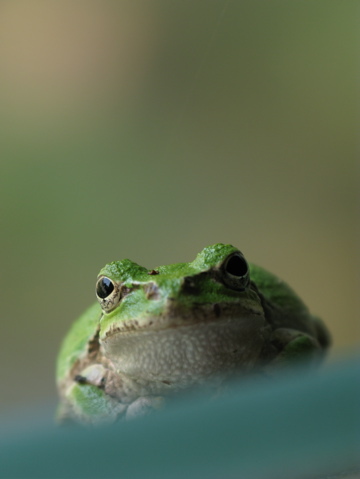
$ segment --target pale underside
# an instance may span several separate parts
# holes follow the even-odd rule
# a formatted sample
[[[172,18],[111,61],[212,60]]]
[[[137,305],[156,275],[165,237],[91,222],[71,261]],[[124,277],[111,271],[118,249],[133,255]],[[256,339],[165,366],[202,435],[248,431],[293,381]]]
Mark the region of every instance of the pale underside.
[[[169,390],[182,388],[205,381],[210,377],[227,375],[235,371],[247,371],[253,368],[259,360],[264,344],[268,342],[270,334],[269,328],[266,324],[264,317],[257,315],[244,318],[229,318],[211,322],[202,322],[195,324],[152,331],[142,331],[116,334],[103,340],[101,345],[106,357],[111,361],[115,370],[122,375],[132,379],[151,393],[163,393]]]

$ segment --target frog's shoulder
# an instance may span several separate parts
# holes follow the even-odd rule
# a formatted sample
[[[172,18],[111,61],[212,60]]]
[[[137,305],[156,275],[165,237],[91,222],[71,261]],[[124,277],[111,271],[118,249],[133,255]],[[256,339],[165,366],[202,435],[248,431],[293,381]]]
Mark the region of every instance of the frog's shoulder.
[[[251,281],[255,283],[256,286],[265,298],[278,306],[289,310],[302,311],[307,312],[307,307],[296,293],[283,281],[275,275],[260,266],[251,263],[249,264],[250,270],[250,275]]]
[[[76,360],[87,352],[87,343],[93,338],[96,333],[101,315],[101,306],[96,302],[81,315],[73,324],[70,330],[62,343],[57,362],[57,378],[59,382],[64,378],[75,362]]]

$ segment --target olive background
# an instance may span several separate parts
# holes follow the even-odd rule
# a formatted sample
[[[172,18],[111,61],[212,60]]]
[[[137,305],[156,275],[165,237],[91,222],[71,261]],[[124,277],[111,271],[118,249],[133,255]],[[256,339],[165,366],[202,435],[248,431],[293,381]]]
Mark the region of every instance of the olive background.
[[[15,0],[0,3],[0,90],[1,318],[1,412],[20,409],[28,405],[56,401],[54,368],[60,342],[75,318],[95,300],[94,287],[98,270],[111,260],[129,258],[149,268],[173,262],[191,261],[203,247],[217,242],[232,243],[244,253],[248,260],[262,265],[286,280],[328,325],[334,338],[331,360],[350,354],[359,342],[359,172],[356,124],[357,102],[358,1],[274,1],[269,2],[204,0],[151,1],[65,0],[59,2]]]

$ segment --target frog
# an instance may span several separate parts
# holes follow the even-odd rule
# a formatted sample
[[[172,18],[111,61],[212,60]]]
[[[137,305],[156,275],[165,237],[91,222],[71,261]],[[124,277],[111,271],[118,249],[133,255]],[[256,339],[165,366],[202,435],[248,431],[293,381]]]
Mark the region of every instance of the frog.
[[[283,281],[265,269],[247,261],[243,253],[237,248],[229,244],[218,243],[204,248],[192,262],[167,265],[149,269],[128,259],[108,263],[101,270],[96,281],[97,302],[84,312],[72,326],[61,346],[57,362],[57,385],[61,401],[56,415],[60,423],[72,422],[91,425],[116,422],[137,417],[162,408],[173,397],[195,388],[209,388],[214,395],[229,381],[254,374],[268,377],[288,366],[302,361],[315,366],[320,363],[330,345],[330,335],[324,323],[311,313],[299,296]]]

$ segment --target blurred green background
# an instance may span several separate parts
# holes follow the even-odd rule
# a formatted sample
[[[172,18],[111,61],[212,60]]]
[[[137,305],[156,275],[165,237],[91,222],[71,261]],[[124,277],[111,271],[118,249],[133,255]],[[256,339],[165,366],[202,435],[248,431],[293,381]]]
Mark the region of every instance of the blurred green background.
[[[220,241],[238,246],[250,261],[263,265],[290,283],[314,312],[324,318],[334,337],[333,358],[348,353],[359,341],[359,232],[357,136],[356,127],[358,24],[358,1],[317,1],[152,1],[64,0],[60,2],[11,0],[0,2],[0,92],[1,298],[1,410],[47,401],[55,401],[54,366],[60,342],[72,322],[94,299],[95,276],[106,262],[127,257],[147,267],[193,259],[203,247]]]

